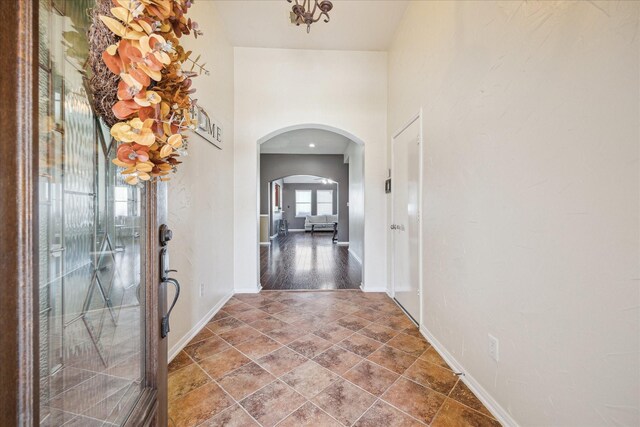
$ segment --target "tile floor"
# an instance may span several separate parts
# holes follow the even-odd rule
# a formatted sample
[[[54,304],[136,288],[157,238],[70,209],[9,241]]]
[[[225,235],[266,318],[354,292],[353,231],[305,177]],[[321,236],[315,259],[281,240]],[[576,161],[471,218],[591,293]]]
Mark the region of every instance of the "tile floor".
[[[169,406],[170,426],[180,427],[197,426],[371,426],[501,426],[483,405],[454,374],[393,301],[384,294],[354,291],[304,292],[264,291],[259,294],[235,295],[223,308],[169,365]]]

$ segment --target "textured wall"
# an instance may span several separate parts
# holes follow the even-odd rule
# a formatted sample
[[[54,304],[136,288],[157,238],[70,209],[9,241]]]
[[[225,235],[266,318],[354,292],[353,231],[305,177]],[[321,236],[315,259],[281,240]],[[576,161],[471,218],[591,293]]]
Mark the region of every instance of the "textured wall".
[[[208,64],[210,76],[202,75],[194,79],[195,95],[201,105],[214,117],[222,122],[224,127],[224,150],[219,150],[195,134],[190,139],[188,156],[183,159],[184,163],[168,184],[169,196],[169,226],[174,230],[174,240],[170,243],[171,266],[178,269],[176,276],[182,284],[181,296],[171,316],[171,332],[169,336],[170,354],[204,317],[226,296],[233,292],[233,247],[234,243],[233,226],[234,222],[233,205],[233,144],[234,134],[233,111],[233,49],[227,42],[213,2],[195,2],[190,14],[198,20],[205,34],[197,39],[187,36],[182,38],[184,46],[202,56],[201,61]],[[200,284],[204,284],[204,296],[199,296]]]
[[[639,2],[561,2],[499,1],[495,2],[411,2],[389,53],[389,136],[423,107],[424,139],[424,325],[463,367],[519,424],[529,426],[640,426],[639,221]],[[500,339],[500,361],[495,363],[488,355],[488,332]]]

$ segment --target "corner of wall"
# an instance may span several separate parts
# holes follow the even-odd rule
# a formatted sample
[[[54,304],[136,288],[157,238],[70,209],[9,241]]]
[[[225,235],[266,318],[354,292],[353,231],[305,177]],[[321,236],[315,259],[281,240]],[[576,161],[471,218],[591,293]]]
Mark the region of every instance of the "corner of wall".
[[[171,347],[168,352],[168,362],[171,362],[180,352],[202,329],[209,321],[228,301],[234,294],[230,293],[224,297],[208,312],[198,321],[193,326],[190,330],[173,345]]]
[[[442,358],[456,373],[460,373],[460,379],[478,398],[481,402],[502,425],[506,427],[518,427],[518,424],[511,416],[493,397],[489,392],[484,389],[481,385],[446,349],[428,330],[423,324],[420,328],[420,332],[423,336],[432,346]]]

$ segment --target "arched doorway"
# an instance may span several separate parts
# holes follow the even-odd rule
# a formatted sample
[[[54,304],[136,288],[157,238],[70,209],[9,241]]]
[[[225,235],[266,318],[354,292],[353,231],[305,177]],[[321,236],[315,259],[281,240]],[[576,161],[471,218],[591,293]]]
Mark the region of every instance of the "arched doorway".
[[[362,141],[349,133],[326,125],[303,124],[287,127],[271,133],[258,140],[258,192],[260,218],[258,224],[261,248],[259,252],[259,282],[263,289],[356,289],[361,287],[363,280],[364,246],[364,147]]]

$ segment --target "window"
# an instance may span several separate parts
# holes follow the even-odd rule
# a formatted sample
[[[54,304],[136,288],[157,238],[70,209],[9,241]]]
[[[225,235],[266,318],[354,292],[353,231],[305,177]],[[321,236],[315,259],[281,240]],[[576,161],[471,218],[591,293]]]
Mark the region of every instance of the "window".
[[[305,217],[311,214],[311,200],[312,202],[311,190],[295,190],[295,211],[296,217]]]
[[[129,197],[128,193],[129,189],[127,187],[119,186],[114,187],[114,198],[115,216],[128,216],[128,207]]]
[[[316,207],[317,215],[333,215],[333,190],[318,190],[316,196]]]

